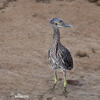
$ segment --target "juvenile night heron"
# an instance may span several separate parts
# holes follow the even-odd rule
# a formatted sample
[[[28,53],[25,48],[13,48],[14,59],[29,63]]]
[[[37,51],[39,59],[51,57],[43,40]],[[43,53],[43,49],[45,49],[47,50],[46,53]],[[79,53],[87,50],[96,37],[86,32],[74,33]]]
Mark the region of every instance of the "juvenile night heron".
[[[57,73],[56,69],[61,69],[63,71],[64,79],[64,91],[66,91],[67,82],[66,79],[66,70],[71,70],[73,67],[73,60],[70,53],[68,49],[63,46],[60,41],[60,35],[59,28],[62,27],[66,27],[71,28],[72,26],[68,24],[65,24],[63,20],[59,18],[53,18],[50,22],[50,23],[52,26],[54,32],[53,37],[53,41],[50,48],[48,52],[48,54],[50,61],[52,67],[54,71],[54,78],[55,76],[54,85],[54,89],[56,85],[58,80],[57,77]]]

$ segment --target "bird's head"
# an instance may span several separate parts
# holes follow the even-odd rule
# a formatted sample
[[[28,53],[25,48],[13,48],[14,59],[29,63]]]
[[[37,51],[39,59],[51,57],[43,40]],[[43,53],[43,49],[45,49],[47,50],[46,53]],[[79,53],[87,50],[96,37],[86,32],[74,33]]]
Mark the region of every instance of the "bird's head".
[[[58,18],[54,18],[50,20],[50,24],[55,28],[66,27],[71,28],[72,26],[68,24],[65,23],[62,19]]]

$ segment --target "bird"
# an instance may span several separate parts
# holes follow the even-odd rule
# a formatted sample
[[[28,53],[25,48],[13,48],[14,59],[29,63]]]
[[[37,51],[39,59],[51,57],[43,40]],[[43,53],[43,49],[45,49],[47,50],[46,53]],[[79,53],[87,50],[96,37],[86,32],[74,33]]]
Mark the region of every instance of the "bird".
[[[64,79],[64,92],[66,92],[67,83],[66,78],[66,71],[69,70],[73,69],[73,59],[69,50],[63,46],[60,40],[60,33],[59,29],[62,27],[65,27],[72,28],[72,25],[68,24],[67,24],[60,18],[52,18],[50,21],[51,26],[52,26],[54,34],[53,32],[53,42],[52,42],[49,50],[48,51],[48,57],[50,61],[50,63],[54,72],[54,83],[53,87],[54,89],[58,81],[57,73],[57,69],[61,69],[63,73]]]

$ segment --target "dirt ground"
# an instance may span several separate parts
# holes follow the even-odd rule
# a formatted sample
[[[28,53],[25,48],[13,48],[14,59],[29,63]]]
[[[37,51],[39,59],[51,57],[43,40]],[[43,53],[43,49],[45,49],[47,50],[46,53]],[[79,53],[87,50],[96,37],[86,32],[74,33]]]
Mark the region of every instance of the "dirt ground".
[[[95,5],[94,3],[90,3],[86,0],[53,0],[49,3],[36,3],[35,0],[16,0],[13,2],[8,3],[3,9],[0,9],[0,100],[100,100],[100,7]],[[70,29],[66,28],[61,28],[61,40],[63,45],[67,47],[70,51],[73,57],[74,61],[74,69],[71,71],[67,71],[67,80],[77,81],[77,84],[68,84],[67,90],[68,92],[67,94],[63,94],[63,75],[61,71],[57,71],[60,79],[55,90],[52,90],[54,79],[53,72],[49,63],[48,56],[48,50],[51,44],[53,32],[51,27],[49,23],[50,19],[56,17],[62,18],[66,22],[74,27]],[[79,50],[86,53],[89,56],[83,57],[79,57],[75,56]],[[15,98],[15,95],[19,94],[27,96],[29,97],[25,98]]]

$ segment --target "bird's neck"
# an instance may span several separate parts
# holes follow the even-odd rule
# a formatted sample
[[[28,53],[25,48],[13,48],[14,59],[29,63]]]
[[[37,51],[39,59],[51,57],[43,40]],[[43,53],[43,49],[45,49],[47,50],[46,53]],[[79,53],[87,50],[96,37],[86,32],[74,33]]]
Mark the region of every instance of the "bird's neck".
[[[60,32],[58,28],[53,28],[54,32],[53,37],[54,42],[60,42]]]

